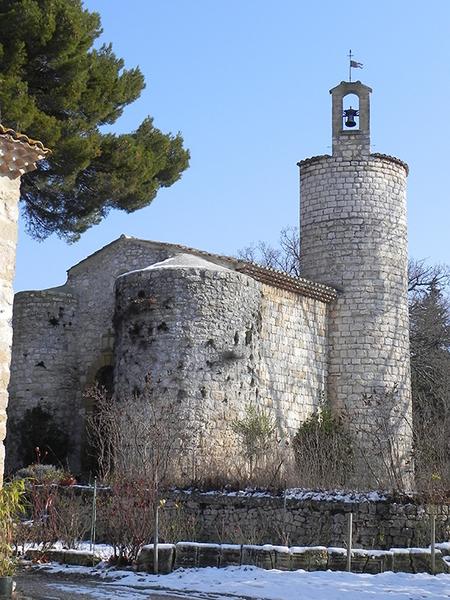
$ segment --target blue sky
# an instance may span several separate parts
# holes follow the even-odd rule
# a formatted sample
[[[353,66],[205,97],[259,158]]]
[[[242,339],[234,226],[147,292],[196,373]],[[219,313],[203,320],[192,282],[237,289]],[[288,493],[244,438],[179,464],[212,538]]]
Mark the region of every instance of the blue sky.
[[[85,0],[85,7],[100,12],[104,31],[102,41],[109,42],[128,67],[139,65],[148,83],[139,100],[129,107],[112,129],[118,132],[133,131],[148,114],[154,117],[155,125],[164,131],[181,132],[192,156],[191,166],[178,183],[162,191],[149,207],[130,215],[114,211],[101,224],[90,229],[76,244],[69,245],[54,236],[41,243],[32,240],[20,224],[15,290],[46,288],[64,283],[67,268],[124,233],[142,238],[180,243],[227,255],[260,239],[276,244],[281,227],[298,223],[298,159],[331,152],[331,105],[329,89],[348,77],[348,48],[365,67],[353,74],[373,89],[371,109],[372,151],[395,155],[409,163],[410,171],[408,186],[410,255],[450,264],[450,152],[450,1],[432,0],[426,3],[411,0],[344,3],[328,0],[177,0]]]

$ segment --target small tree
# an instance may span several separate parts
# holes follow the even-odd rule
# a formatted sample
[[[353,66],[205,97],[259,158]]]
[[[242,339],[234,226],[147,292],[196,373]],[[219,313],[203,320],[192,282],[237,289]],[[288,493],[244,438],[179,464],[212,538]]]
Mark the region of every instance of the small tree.
[[[244,449],[244,455],[248,462],[248,470],[249,478],[252,479],[258,469],[262,467],[262,461],[273,452],[276,442],[276,422],[266,411],[251,404],[246,407],[245,416],[232,422],[231,426],[233,431],[237,434]]]
[[[159,509],[165,490],[182,476],[184,450],[188,443],[188,438],[193,432],[187,432],[184,419],[175,417],[180,406],[171,401],[157,402],[149,378],[142,392],[128,397],[110,399],[104,390],[97,388],[88,391],[94,406],[94,411],[87,424],[92,447],[96,453],[100,478],[110,485],[110,493],[101,498],[98,512],[102,530],[114,546],[116,562],[131,563],[135,561],[141,547],[153,540],[157,545]]]
[[[315,412],[301,425],[293,439],[293,447],[295,458],[296,470],[302,486],[314,488],[322,488],[345,487],[349,482],[354,472],[353,451],[349,429],[341,415],[335,414],[327,403],[323,401]]]
[[[238,251],[238,258],[251,262],[257,263],[263,266],[283,271],[291,275],[300,277],[300,246],[299,231],[297,227],[290,226],[281,230],[278,246],[272,246],[266,242],[262,241],[242,249]]]

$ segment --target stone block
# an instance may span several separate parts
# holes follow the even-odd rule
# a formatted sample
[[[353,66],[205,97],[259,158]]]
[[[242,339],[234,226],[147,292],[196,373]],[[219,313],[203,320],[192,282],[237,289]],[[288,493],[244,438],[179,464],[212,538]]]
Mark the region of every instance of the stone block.
[[[219,567],[236,566],[240,566],[241,562],[241,557],[242,545],[222,544],[220,547]]]
[[[87,551],[69,550],[64,551],[64,563],[69,565],[86,566],[95,566],[100,563],[102,559],[98,556],[91,552]]]
[[[259,555],[259,562],[258,567],[269,570],[275,568],[275,553],[274,548],[271,544],[267,544],[262,546]]]
[[[328,548],[328,558],[327,569],[334,571],[345,571],[347,566],[347,553],[345,549],[335,548]]]
[[[308,556],[306,553],[306,547],[291,547],[290,550],[291,560],[290,558],[291,566],[292,570],[303,570],[307,571],[309,566],[308,561]]]
[[[213,544],[199,543],[197,549],[197,567],[218,567],[221,552],[219,544]]]
[[[175,544],[158,544],[158,572],[162,574],[170,573],[173,569],[175,557]],[[153,545],[146,545],[141,550],[138,556],[137,563],[137,571],[144,571],[150,573],[154,573],[154,549]]]
[[[182,568],[192,568],[197,566],[197,556],[198,546],[196,543],[186,542],[180,542],[176,544],[175,551],[175,569]]]
[[[242,545],[241,564],[244,565],[250,565],[260,567],[261,559],[262,547],[255,545]]]
[[[411,557],[409,549],[400,549],[398,548],[393,550],[392,570],[395,572],[401,572],[412,573],[414,572],[412,564]]]
[[[431,550],[415,549],[410,549],[410,556],[412,567],[414,573],[432,573],[431,564]],[[446,572],[445,563],[439,550],[436,550],[435,559],[435,573],[442,573]]]
[[[327,548],[320,546],[315,547],[309,547],[304,551],[308,558],[308,571],[322,571],[327,569],[328,559],[328,553]]]
[[[292,568],[292,564],[291,555],[289,547],[285,546],[273,546],[274,556],[274,566],[273,568],[284,571],[290,571]]]
[[[355,550],[352,554],[351,565],[351,571],[355,573],[365,573],[368,560],[368,555],[364,552],[359,551]]]
[[[45,561],[64,563],[64,556],[66,551],[64,550],[49,549],[45,550],[39,549],[28,549],[24,555],[24,559],[36,562],[47,562]]]
[[[88,551],[70,550],[65,550],[49,549],[45,550],[35,549],[29,549],[24,553],[24,558],[28,560],[46,562],[44,561],[57,562],[63,564],[82,566],[96,566],[102,559],[93,553]]]

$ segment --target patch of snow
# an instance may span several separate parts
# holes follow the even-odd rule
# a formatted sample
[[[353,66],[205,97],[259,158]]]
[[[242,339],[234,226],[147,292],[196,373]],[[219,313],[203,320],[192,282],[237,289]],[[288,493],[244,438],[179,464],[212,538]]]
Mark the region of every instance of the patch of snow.
[[[449,542],[445,542],[439,543],[436,544],[435,547],[442,550],[450,551],[450,540]]]
[[[65,548],[62,542],[59,541],[52,544],[52,550],[56,550],[74,553],[83,553],[91,551],[91,542],[87,541],[77,542],[77,548],[69,550]],[[113,547],[108,544],[95,544],[93,548],[94,554],[106,561],[113,555]],[[28,550],[41,550],[42,548],[41,544],[33,544],[31,543],[24,546],[25,552]]]
[[[204,492],[193,489],[182,490],[178,489],[172,490],[177,493],[189,495],[196,494],[203,496],[220,496],[241,498],[245,497],[252,498],[264,498],[281,497],[287,500],[333,502],[355,503],[368,502],[377,502],[386,501],[389,497],[387,493],[378,491],[364,492],[344,492],[340,490],[332,490],[326,491],[297,488],[286,489],[283,493],[277,495],[265,490],[259,490],[248,488],[243,490],[231,491],[212,490]]]
[[[231,271],[229,269],[195,255],[186,253],[180,253],[163,261],[152,264],[145,268],[133,270],[127,272],[120,275],[118,278],[124,277],[135,273],[152,271],[166,269],[195,269],[221,271]]]
[[[222,569],[210,567],[201,569],[180,569],[168,575],[158,576],[127,571],[115,572],[108,571],[103,574],[101,586],[94,588],[85,585],[53,584],[54,588],[66,591],[71,590],[74,600],[77,593],[99,599],[116,598],[123,600],[130,600],[148,597],[149,591],[156,591],[163,596],[171,591],[177,593],[201,594],[203,598],[248,598],[270,600],[442,600],[450,599],[450,575],[405,574],[388,572],[376,575],[341,572],[307,572],[303,571],[285,572],[274,570],[267,571],[254,567],[229,567]],[[71,567],[63,570],[67,573],[98,573],[98,569]]]
[[[221,544],[221,548],[227,550],[240,550],[242,546],[243,545],[237,544]]]
[[[163,549],[173,549],[175,548],[175,544],[167,543],[158,543],[158,548],[159,550]],[[154,545],[154,544],[143,545],[142,549],[152,549],[153,551]]]
[[[425,554],[430,555],[431,553],[431,548],[415,548],[411,547],[413,548],[392,548],[391,547],[390,552],[394,554],[413,554],[411,553],[418,554]],[[441,551],[438,549],[436,549],[436,555],[439,556],[441,555]]]
[[[298,554],[303,553],[309,550],[320,551],[325,551],[328,549],[324,546],[292,546],[294,547],[290,547],[290,552]]]

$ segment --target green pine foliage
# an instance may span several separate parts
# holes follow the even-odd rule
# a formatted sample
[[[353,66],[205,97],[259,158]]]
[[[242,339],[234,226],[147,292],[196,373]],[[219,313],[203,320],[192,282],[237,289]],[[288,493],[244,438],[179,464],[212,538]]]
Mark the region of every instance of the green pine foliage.
[[[433,284],[426,291],[413,296],[410,303],[410,333],[414,442],[416,477],[416,487],[427,492],[442,493],[447,497],[450,489],[450,303],[439,285]]]
[[[102,132],[101,126],[113,124],[121,115],[125,107],[137,99],[145,85],[142,73],[138,68],[125,69],[123,60],[115,56],[109,44],[94,49],[93,44],[102,31],[99,15],[85,10],[81,0],[0,0],[0,102],[2,123],[41,141],[52,150],[51,157],[40,163],[38,169],[22,178],[21,197],[30,233],[40,240],[54,233],[69,241],[76,241],[84,231],[104,218],[111,208],[132,212],[148,205],[156,195],[160,187],[168,187],[178,180],[189,164],[189,152],[183,148],[181,135],[164,134],[155,127],[150,116],[132,133],[118,135]]]

